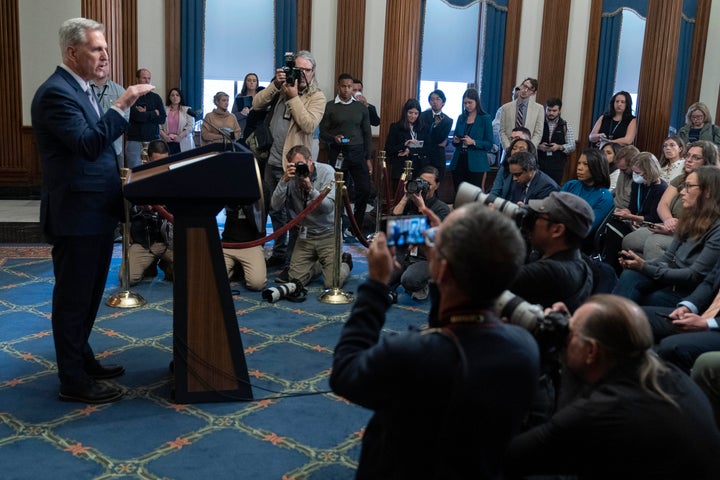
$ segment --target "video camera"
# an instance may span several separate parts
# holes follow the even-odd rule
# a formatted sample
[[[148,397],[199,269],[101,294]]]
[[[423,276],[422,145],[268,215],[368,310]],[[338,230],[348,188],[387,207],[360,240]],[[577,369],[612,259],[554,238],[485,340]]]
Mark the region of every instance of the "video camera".
[[[410,194],[416,194],[425,195],[428,191],[431,185],[425,179],[421,178],[417,178],[407,182],[405,186],[405,191]]]
[[[302,74],[302,70],[295,66],[295,56],[293,52],[286,52],[284,56],[284,62],[283,71],[286,77],[286,84],[294,87],[296,80],[300,79]]]

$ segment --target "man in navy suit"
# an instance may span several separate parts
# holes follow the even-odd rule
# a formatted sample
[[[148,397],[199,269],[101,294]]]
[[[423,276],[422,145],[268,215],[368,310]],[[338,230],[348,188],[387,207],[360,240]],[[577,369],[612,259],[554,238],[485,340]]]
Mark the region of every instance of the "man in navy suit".
[[[720,316],[718,301],[720,297],[720,260],[713,269],[691,294],[680,301],[676,308],[660,307],[652,306],[643,308],[651,324],[655,342],[660,342],[656,352],[663,359],[678,366],[689,374],[696,359],[703,353],[720,350]]]
[[[527,152],[519,152],[507,159],[509,172],[513,182],[507,182],[503,187],[503,191],[501,197],[514,203],[527,204],[529,200],[540,200],[545,198],[553,192],[559,191],[560,189],[556,182],[549,176],[537,168],[537,161],[534,154]]]
[[[100,75],[109,61],[103,25],[83,17],[65,21],[58,32],[63,61],[52,76],[38,88],[32,103],[31,113],[43,174],[40,222],[47,239],[53,244],[52,254],[55,279],[52,310],[52,324],[62,400],[101,403],[115,401],[123,395],[121,389],[95,380],[117,377],[124,372],[124,367],[116,365],[102,366],[95,358],[88,340],[102,296],[112,255],[114,230],[122,214],[121,183],[112,142],[121,135],[128,124],[123,115],[139,96],[155,88],[150,85],[130,86],[106,113],[98,106],[88,82]]]

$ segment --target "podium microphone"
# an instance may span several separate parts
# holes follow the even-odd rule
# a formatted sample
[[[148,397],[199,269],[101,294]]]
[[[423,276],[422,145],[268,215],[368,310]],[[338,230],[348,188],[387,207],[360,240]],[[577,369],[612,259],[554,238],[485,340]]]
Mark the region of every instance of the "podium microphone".
[[[232,147],[232,151],[236,151],[236,146],[239,146],[235,140],[234,136],[234,132],[229,128],[225,127],[221,129],[214,125],[206,119],[202,122],[208,125],[220,134],[223,138],[223,145],[227,145],[228,141]]]

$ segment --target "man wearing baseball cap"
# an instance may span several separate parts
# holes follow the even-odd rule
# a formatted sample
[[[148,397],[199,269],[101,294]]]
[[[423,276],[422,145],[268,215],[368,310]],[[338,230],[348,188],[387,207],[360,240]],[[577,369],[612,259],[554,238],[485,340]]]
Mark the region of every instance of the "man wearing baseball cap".
[[[564,302],[572,313],[592,293],[593,283],[593,276],[591,268],[581,255],[580,248],[582,241],[590,232],[594,219],[593,210],[585,200],[569,192],[554,192],[542,200],[529,200],[528,206],[535,216],[528,227],[529,239],[532,247],[536,252],[530,257],[538,259],[524,265],[510,290],[530,303],[550,307],[556,302]]]

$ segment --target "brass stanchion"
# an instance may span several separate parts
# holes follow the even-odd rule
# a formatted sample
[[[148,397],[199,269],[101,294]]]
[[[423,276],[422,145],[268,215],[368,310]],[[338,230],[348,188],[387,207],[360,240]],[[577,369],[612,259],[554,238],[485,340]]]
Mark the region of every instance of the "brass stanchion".
[[[340,273],[342,246],[341,217],[343,206],[344,184],[342,172],[335,172],[335,194],[334,217],[334,228],[335,250],[334,260],[335,262],[331,288],[325,290],[325,291],[317,297],[320,302],[334,304],[346,304],[353,301],[353,293],[345,292],[340,288]]]
[[[406,160],[404,163],[404,168],[403,172],[401,176],[401,182],[407,182],[411,180],[412,180],[413,166],[412,160]]]
[[[122,261],[120,279],[121,277],[121,286],[122,290],[108,298],[106,305],[115,308],[132,308],[145,305],[146,301],[141,295],[129,291],[129,247],[130,225],[130,216],[129,212],[130,204],[128,200],[124,199],[124,220],[122,238]],[[129,168],[121,168],[121,179],[123,186],[126,184]]]
[[[383,201],[384,199],[383,190],[386,162],[386,151],[380,151],[377,158],[377,162],[375,166],[375,170],[376,202],[375,208],[376,212],[376,227],[375,232],[377,233],[381,230]]]

